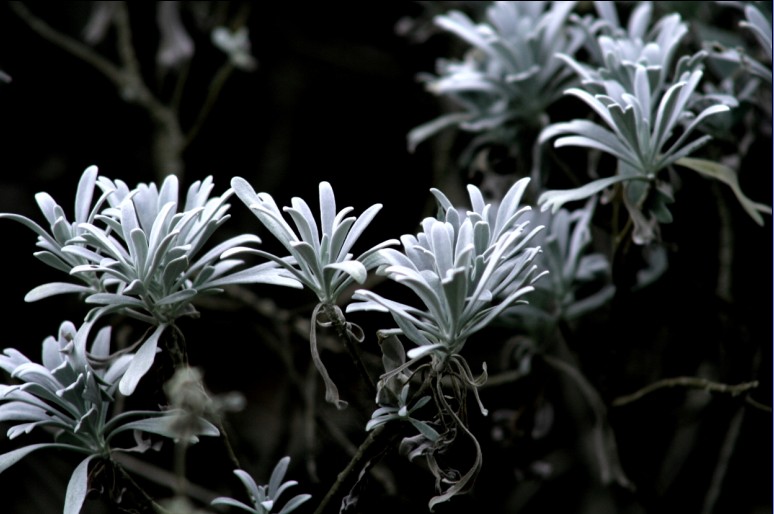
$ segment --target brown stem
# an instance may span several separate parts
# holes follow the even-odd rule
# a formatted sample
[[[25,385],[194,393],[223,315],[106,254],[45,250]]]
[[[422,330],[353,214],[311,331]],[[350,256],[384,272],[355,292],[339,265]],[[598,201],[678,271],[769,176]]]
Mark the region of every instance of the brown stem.
[[[619,397],[613,400],[612,405],[617,407],[632,403],[653,392],[664,388],[681,387],[697,389],[703,389],[709,392],[715,392],[731,394],[733,397],[755,388],[759,385],[758,381],[753,381],[734,385],[730,385],[714,382],[707,379],[696,377],[676,377],[657,381],[631,394]]]

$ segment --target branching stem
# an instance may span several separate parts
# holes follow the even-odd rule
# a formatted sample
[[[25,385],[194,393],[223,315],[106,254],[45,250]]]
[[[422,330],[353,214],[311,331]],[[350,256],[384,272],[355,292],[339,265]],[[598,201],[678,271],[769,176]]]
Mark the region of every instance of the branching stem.
[[[659,380],[631,394],[619,397],[612,401],[612,405],[617,407],[632,403],[651,393],[660,389],[676,387],[682,387],[696,389],[703,389],[709,392],[727,393],[736,396],[758,387],[758,381],[747,382],[735,385],[729,385],[711,381],[707,379],[696,377],[677,377]]]

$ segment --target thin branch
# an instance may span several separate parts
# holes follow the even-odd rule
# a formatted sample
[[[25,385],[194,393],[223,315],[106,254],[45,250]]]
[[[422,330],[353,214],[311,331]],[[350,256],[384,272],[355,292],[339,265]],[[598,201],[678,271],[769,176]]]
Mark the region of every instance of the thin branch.
[[[143,490],[133,479],[127,470],[157,484],[173,489],[176,479],[174,474],[166,470],[132,456],[126,453],[116,452],[111,457],[118,465],[119,470],[123,473],[125,477],[141,491]],[[186,487],[186,492],[189,497],[208,504],[213,499],[219,495],[201,486],[187,482]]]
[[[732,295],[732,290],[734,247],[734,236],[732,227],[730,210],[726,204],[717,182],[711,183],[711,190],[715,200],[719,219],[718,250],[718,272],[716,290],[717,297],[730,304],[733,300]]]
[[[633,485],[626,476],[620,464],[615,437],[610,426],[607,422],[606,406],[597,392],[578,369],[563,360],[547,355],[543,355],[545,362],[569,376],[577,385],[579,389],[590,405],[595,417],[594,438],[601,471],[602,481],[607,484],[614,480],[623,487],[631,489]]]
[[[212,110],[226,82],[235,69],[229,60],[220,67],[210,83],[207,96],[201,109],[200,110],[194,123],[184,136],[183,149],[188,148],[198,135],[201,129]]]
[[[154,162],[158,176],[162,177],[172,174],[182,177],[184,166],[182,160],[182,152],[184,148],[184,140],[178,119],[173,109],[161,102],[152,92],[145,82],[133,47],[126,3],[122,1],[116,10],[115,21],[117,32],[117,47],[123,66],[120,67],[101,56],[85,44],[55,29],[36,16],[22,3],[17,1],[9,4],[12,10],[36,32],[42,37],[94,67],[118,87],[121,98],[128,102],[141,106],[149,113],[156,130],[153,139],[153,148]]]
[[[381,438],[387,424],[384,424],[377,427],[369,433],[368,437],[360,445],[347,466],[338,475],[336,481],[331,487],[314,512],[314,514],[323,514],[327,506],[333,498],[337,496],[340,490],[348,480],[350,476],[358,470],[367,457],[367,455],[372,448]]]
[[[36,16],[20,1],[13,1],[8,3],[12,11],[18,16],[35,32],[46,40],[63,49],[87,63],[91,65],[113,82],[120,88],[127,85],[127,78],[120,68],[98,54],[85,44],[65,34],[58,31]]]
[[[657,381],[631,394],[627,395],[621,396],[613,400],[612,405],[617,407],[632,403],[653,392],[663,388],[682,387],[697,389],[703,389],[709,392],[727,393],[736,396],[758,387],[758,381],[747,382],[735,385],[730,385],[714,382],[707,379],[696,377],[676,377]]]
[[[494,375],[488,377],[486,382],[479,387],[479,389],[483,389],[502,385],[515,382],[527,376],[528,374],[516,369],[507,371]]]
[[[745,409],[740,407],[732,419],[729,426],[722,446],[719,453],[718,459],[707,494],[706,494],[702,510],[702,514],[711,514],[715,511],[715,507],[719,498],[732,456],[741,431],[742,422],[744,417]]]

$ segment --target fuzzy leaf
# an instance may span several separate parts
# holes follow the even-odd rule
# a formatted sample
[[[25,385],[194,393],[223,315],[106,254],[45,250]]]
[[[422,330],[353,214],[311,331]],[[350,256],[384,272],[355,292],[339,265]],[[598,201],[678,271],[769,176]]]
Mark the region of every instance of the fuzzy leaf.
[[[90,293],[94,292],[91,288],[77,284],[57,282],[51,282],[35,287],[26,294],[24,300],[27,302],[34,302],[42,299],[61,294],[78,293]]]
[[[48,447],[61,447],[62,445],[51,443],[40,443],[26,446],[0,455],[0,473],[1,473],[16,463],[30,453],[37,450]]]
[[[82,461],[75,469],[72,474],[67,487],[63,514],[79,514],[88,491],[88,464],[97,456],[91,455]]]
[[[567,202],[584,199],[598,193],[616,183],[632,179],[634,177],[620,175],[596,180],[578,188],[566,190],[553,190],[543,192],[539,198],[538,203],[543,211],[550,209],[554,214]]]
[[[152,365],[155,359],[159,338],[166,328],[167,324],[160,324],[151,335],[142,345],[135,355],[124,375],[119,383],[119,391],[126,396],[130,396],[134,391],[140,379],[145,375]]]
[[[684,157],[678,160],[676,164],[689,168],[711,178],[718,180],[729,186],[748,215],[759,225],[765,224],[760,213],[772,214],[772,210],[770,206],[755,202],[749,199],[741,190],[736,173],[730,168],[717,162],[701,159]]]

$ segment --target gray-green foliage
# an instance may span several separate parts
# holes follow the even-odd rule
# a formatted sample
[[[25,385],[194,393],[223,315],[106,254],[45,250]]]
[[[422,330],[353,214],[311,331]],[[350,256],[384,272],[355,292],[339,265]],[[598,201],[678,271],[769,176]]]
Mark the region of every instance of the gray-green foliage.
[[[531,227],[524,214],[530,209],[521,205],[521,199],[530,179],[521,179],[510,188],[498,205],[486,203],[480,189],[468,185],[471,210],[458,210],[443,193],[436,189],[431,190],[438,203],[438,217],[424,219],[419,234],[401,236],[403,252],[388,247],[379,251],[381,262],[376,272],[410,289],[419,299],[423,308],[414,307],[385,297],[373,291],[359,289],[353,296],[354,302],[347,306],[347,312],[375,310],[390,313],[398,328],[380,331],[384,370],[377,387],[377,408],[365,428],[372,430],[391,422],[409,422],[417,431],[418,435],[404,439],[402,445],[410,459],[424,457],[435,477],[438,494],[429,501],[430,508],[470,488],[482,465],[482,457],[479,443],[464,421],[467,390],[474,393],[482,413],[487,412],[478,398],[477,388],[486,380],[486,364],[481,377],[474,377],[467,362],[461,353],[468,338],[488,325],[534,290],[534,282],[542,275],[533,263],[541,248],[529,245],[543,226]],[[474,462],[465,472],[444,468],[436,459],[456,441],[458,433],[467,436],[476,451]],[[396,335],[407,337],[416,347],[406,352]],[[412,377],[425,377],[418,385]]]
[[[213,185],[211,177],[194,183],[189,187],[184,203],[179,203],[177,178],[169,175],[159,189],[155,184],[140,184],[131,190],[124,182],[99,177],[96,166],[85,170],[79,182],[75,205],[75,220],[69,223],[63,209],[46,193],[37,193],[36,200],[50,227],[50,233],[32,220],[16,214],[0,214],[0,216],[20,222],[38,234],[38,246],[42,249],[34,255],[48,265],[81,280],[84,285],[67,282],[53,282],[37,286],[25,296],[26,301],[36,301],[56,294],[75,293],[83,295],[85,303],[95,305],[87,315],[86,320],[94,321],[108,314],[118,312],[141,320],[156,327],[138,351],[121,383],[121,393],[131,395],[140,379],[152,366],[161,334],[179,317],[195,315],[196,310],[192,303],[197,296],[219,292],[228,284],[254,282],[293,285],[295,281],[284,277],[274,263],[263,263],[247,269],[237,270],[242,261],[234,259],[220,259],[222,253],[238,245],[261,242],[256,235],[240,235],[224,241],[205,252],[204,247],[216,231],[229,217],[227,200],[234,192],[228,189],[221,197],[210,198]],[[95,187],[102,193],[94,205]]]
[[[544,212],[536,213],[533,222],[545,225],[546,229],[537,235],[536,242],[542,249],[535,262],[540,268],[548,271],[547,277],[537,282],[529,304],[516,306],[507,314],[519,314],[519,326],[530,326],[543,323],[553,327],[558,320],[571,321],[597,309],[611,300],[615,292],[615,286],[612,282],[611,267],[606,256],[592,250],[591,220],[597,203],[591,198],[583,208],[572,211],[560,208],[556,213]]]
[[[418,236],[406,235],[401,237],[403,252],[390,248],[380,250],[381,263],[378,272],[407,287],[421,300],[424,310],[391,300],[369,290],[358,290],[353,297],[358,302],[347,305],[347,312],[374,310],[390,313],[399,328],[396,332],[404,335],[419,347],[408,352],[409,358],[415,359],[431,354],[442,363],[449,356],[460,352],[469,336],[483,328],[507,308],[518,302],[534,288],[532,284],[539,276],[532,262],[541,249],[528,246],[531,239],[542,227],[529,227],[522,215],[530,208],[519,205],[529,179],[522,179],[512,186],[497,207],[485,202],[481,191],[473,185],[467,186],[473,209],[462,213],[455,208],[444,194],[436,189],[431,190],[439,205],[439,218],[425,218]],[[511,291],[501,298],[506,289]]]
[[[240,469],[234,470],[234,473],[243,484],[250,498],[252,506],[229,497],[219,497],[211,501],[211,505],[222,505],[234,507],[253,514],[289,514],[312,497],[308,494],[299,494],[287,501],[281,509],[277,510],[278,501],[283,492],[290,487],[297,485],[295,480],[283,481],[289,465],[290,457],[283,457],[276,465],[270,477],[269,484],[258,486],[253,478],[246,472]]]
[[[284,247],[290,255],[280,256],[259,249],[236,247],[224,253],[224,257],[247,252],[261,256],[278,265],[288,279],[311,290],[317,296],[318,304],[313,310],[310,337],[310,350],[313,361],[325,383],[327,400],[343,410],[347,403],[339,399],[338,389],[328,373],[317,348],[316,325],[338,324],[346,333],[346,337],[362,342],[362,332],[346,321],[336,303],[342,292],[356,283],[362,284],[367,276],[367,272],[378,264],[378,251],[397,242],[393,240],[385,241],[354,257],[350,250],[381,208],[381,204],[372,205],[358,217],[348,215],[354,208],[347,207],[337,212],[335,196],[331,185],[324,181],[319,184],[319,226],[309,206],[302,198],[292,198],[290,207],[283,207],[283,211],[288,213],[296,227],[297,232],[287,223],[272,196],[267,193],[256,193],[253,187],[241,177],[234,177],[231,183],[237,195],[264,226]],[[322,322],[319,318],[320,312],[325,312],[330,319]]]
[[[42,429],[53,435],[53,442],[29,444],[0,455],[0,473],[34,451],[48,448],[75,452],[86,456],[72,473],[67,489],[64,514],[78,514],[88,491],[89,464],[95,459],[110,459],[113,452],[144,452],[152,445],[135,436],[135,445],[130,447],[119,446],[115,438],[125,432],[154,434],[173,439],[186,437],[188,443],[195,443],[199,436],[218,436],[219,430],[200,416],[191,423],[192,430],[183,435],[174,429],[174,421],[178,413],[173,410],[126,411],[113,416],[112,410],[120,379],[126,372],[134,355],[126,352],[117,357],[110,355],[111,328],[105,326],[96,335],[87,352],[87,341],[93,324],[86,322],[78,330],[72,322],[62,322],[57,337],[47,337],[42,346],[42,363],[33,362],[15,349],[7,348],[0,357],[0,369],[5,370],[18,385],[0,385],[0,422],[12,423],[7,433],[9,439],[14,439],[35,429]]]
[[[437,64],[437,76],[425,77],[428,91],[450,99],[463,110],[444,115],[412,130],[409,135],[409,147],[413,148],[422,141],[448,126],[456,126],[463,130],[473,132],[491,131],[509,123],[525,123],[540,126],[543,122],[546,108],[553,103],[574,80],[573,74],[555,56],[559,52],[571,55],[583,44],[583,33],[568,26],[567,19],[577,2],[529,2],[510,1],[491,3],[486,12],[486,21],[477,23],[461,11],[452,11],[435,17],[434,21],[441,28],[457,36],[472,46],[462,61],[440,59]]]
[[[335,197],[329,182],[321,182],[319,186],[320,228],[307,202],[300,198],[292,198],[290,207],[283,207],[283,211],[289,214],[296,227],[297,232],[287,223],[272,196],[267,193],[257,193],[247,181],[236,176],[231,183],[239,198],[287,250],[290,255],[280,257],[265,251],[251,248],[235,248],[225,254],[230,255],[241,252],[250,252],[275,262],[286,271],[285,276],[296,280],[315,293],[320,303],[335,304],[338,297],[344,290],[356,282],[361,284],[366,280],[367,270],[375,266],[375,255],[378,250],[396,242],[386,241],[353,258],[351,251],[356,242],[381,208],[381,204],[372,205],[358,217],[348,215],[354,208],[347,207],[337,212]]]
[[[755,52],[755,48],[745,50],[742,44],[732,46],[715,42],[709,48],[712,58],[732,63],[744,70],[745,82],[755,86],[755,81],[750,78],[764,80],[770,87],[772,83],[772,71],[771,67],[772,57],[772,11],[771,2],[760,1],[740,2],[722,2],[727,5],[735,6],[744,11],[745,20],[740,22],[739,26],[747,30],[754,38],[758,45],[759,52]]]
[[[606,126],[582,118],[550,125],[540,134],[541,143],[557,137],[554,147],[577,146],[603,151],[617,158],[616,175],[597,179],[578,188],[543,192],[539,200],[543,208],[555,210],[568,202],[587,198],[619,183],[623,186],[622,198],[634,226],[632,237],[636,243],[645,244],[657,238],[659,224],[673,221],[667,205],[674,201],[672,183],[664,179],[662,171],[675,164],[690,168],[729,184],[745,209],[757,223],[762,224],[761,212],[771,212],[767,206],[753,202],[742,194],[732,170],[719,168],[712,162],[689,157],[712,138],[708,135],[690,138],[706,118],[726,112],[738,103],[731,96],[701,95],[697,88],[703,76],[703,62],[707,55],[705,51],[679,56],[679,45],[688,28],[678,14],[663,16],[649,31],[645,30],[650,20],[649,3],[640,5],[631,17],[637,22],[630,25],[628,33],[618,31],[611,35],[602,34],[597,39],[604,63],[599,68],[580,62],[567,54],[560,57],[578,73],[583,85],[565,92],[580,99],[596,113]]]

